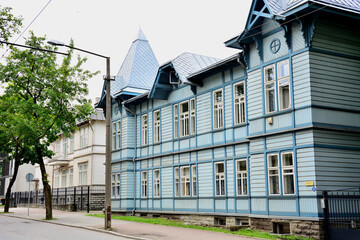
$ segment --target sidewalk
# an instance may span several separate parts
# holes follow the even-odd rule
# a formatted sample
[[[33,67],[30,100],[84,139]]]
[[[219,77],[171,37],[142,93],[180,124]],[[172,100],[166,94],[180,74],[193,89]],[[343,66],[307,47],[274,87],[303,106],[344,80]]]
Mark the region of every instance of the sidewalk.
[[[211,240],[245,240],[256,239],[254,238],[246,237],[235,235],[215,232],[192,229],[157,225],[151,224],[131,222],[112,219],[112,225],[113,231],[107,231],[103,230],[104,224],[104,219],[102,218],[86,216],[87,212],[68,212],[56,210],[53,210],[53,216],[57,220],[45,221],[49,223],[87,229],[95,231],[104,232],[111,234],[130,238],[128,239],[149,240],[204,240],[202,239]],[[28,208],[10,208],[11,213],[2,215],[5,216],[16,217],[30,219],[40,221],[45,218],[45,209],[35,208],[30,208],[30,212],[29,217],[27,216],[28,212]],[[0,211],[3,212],[3,208],[0,208]],[[98,212],[90,212],[93,213],[100,213]]]

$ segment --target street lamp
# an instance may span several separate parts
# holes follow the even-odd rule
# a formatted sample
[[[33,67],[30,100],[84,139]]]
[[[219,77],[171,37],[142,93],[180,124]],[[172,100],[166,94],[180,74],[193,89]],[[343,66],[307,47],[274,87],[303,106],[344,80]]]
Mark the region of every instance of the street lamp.
[[[103,77],[106,82],[106,149],[105,172],[105,229],[111,229],[111,156],[110,139],[111,141],[110,134],[111,111],[110,84],[110,80],[115,80],[115,76],[110,76],[110,58],[93,52],[88,51],[68,45],[62,42],[54,40],[50,40],[52,41],[48,41],[48,44],[58,46],[63,46],[93,55],[107,59],[106,60],[106,75]]]

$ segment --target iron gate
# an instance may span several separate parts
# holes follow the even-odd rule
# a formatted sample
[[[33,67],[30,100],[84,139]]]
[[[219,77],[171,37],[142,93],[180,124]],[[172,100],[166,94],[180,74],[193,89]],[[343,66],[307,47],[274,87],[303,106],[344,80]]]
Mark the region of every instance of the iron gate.
[[[350,188],[352,189],[347,189],[335,191],[324,191],[323,193],[324,221],[325,239],[332,240],[360,240],[360,188]]]

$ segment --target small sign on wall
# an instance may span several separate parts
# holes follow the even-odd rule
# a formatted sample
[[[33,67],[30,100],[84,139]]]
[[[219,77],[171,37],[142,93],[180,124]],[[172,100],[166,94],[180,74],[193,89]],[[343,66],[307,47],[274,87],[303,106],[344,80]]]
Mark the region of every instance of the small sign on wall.
[[[314,186],[314,182],[312,181],[306,181],[305,184],[305,186]]]

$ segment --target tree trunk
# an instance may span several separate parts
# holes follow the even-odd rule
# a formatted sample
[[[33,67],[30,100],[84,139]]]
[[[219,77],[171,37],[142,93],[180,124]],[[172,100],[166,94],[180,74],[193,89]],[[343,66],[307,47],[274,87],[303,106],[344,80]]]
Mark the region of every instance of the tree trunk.
[[[18,173],[19,165],[19,161],[20,160],[16,159],[13,161],[15,162],[14,171],[13,175],[10,181],[7,189],[6,196],[4,212],[9,212],[10,202],[11,189],[16,179]]]
[[[43,159],[42,151],[41,147],[37,146],[36,147],[36,151],[38,159],[38,162],[40,166],[41,173],[43,186],[43,190],[45,195],[45,202],[46,216],[46,220],[51,220],[52,218],[52,202],[51,187],[48,182],[50,181],[46,178],[48,177],[46,171],[45,165]]]

